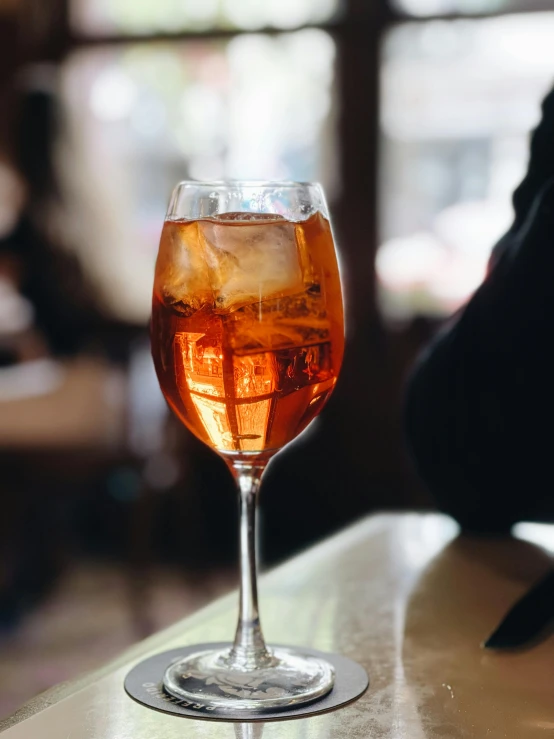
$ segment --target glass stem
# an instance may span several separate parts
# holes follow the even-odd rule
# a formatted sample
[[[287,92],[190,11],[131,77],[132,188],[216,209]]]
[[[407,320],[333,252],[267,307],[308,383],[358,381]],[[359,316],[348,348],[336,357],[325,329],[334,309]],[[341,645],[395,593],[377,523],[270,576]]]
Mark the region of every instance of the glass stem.
[[[238,485],[240,497],[240,580],[239,617],[233,646],[229,656],[229,663],[232,667],[244,670],[260,669],[272,665],[273,659],[266,647],[261,628],[258,609],[257,584],[256,528],[257,496],[265,464],[247,463],[238,460],[233,462],[233,473]]]

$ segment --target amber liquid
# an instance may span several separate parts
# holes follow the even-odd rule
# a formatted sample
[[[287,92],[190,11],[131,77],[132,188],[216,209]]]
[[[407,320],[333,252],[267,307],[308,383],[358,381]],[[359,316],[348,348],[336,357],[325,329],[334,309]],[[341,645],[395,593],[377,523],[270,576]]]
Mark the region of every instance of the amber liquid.
[[[338,270],[329,222],[318,212],[304,222],[292,224],[282,219],[236,213],[199,221],[167,221],[164,226],[156,270],[152,319],[152,350],[160,385],[169,405],[185,425],[205,443],[222,452],[258,452],[280,449],[303,431],[324,406],[335,385],[342,360],[344,342],[342,302]],[[256,283],[255,259],[264,254],[264,238],[267,233],[267,243],[285,239],[286,258],[268,248],[266,270]],[[213,248],[206,234],[220,245],[231,244],[231,250],[219,249],[216,262],[209,253]],[[236,257],[233,248],[241,248],[241,241],[254,244],[252,254],[247,248]],[[246,286],[241,271],[249,266],[249,275]],[[254,303],[252,283],[257,286],[258,298]],[[280,266],[293,276],[280,277]]]

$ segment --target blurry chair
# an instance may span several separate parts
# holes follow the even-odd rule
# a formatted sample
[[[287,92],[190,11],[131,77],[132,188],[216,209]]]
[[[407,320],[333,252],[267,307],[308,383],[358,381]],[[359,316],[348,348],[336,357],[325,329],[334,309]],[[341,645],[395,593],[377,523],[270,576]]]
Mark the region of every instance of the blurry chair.
[[[18,609],[40,592],[61,568],[68,555],[72,533],[64,524],[64,507],[75,499],[75,491],[82,489],[124,454],[125,404],[125,380],[121,372],[99,360],[84,358],[64,361],[42,358],[0,368],[0,487],[3,493],[3,514],[0,518],[0,560],[5,564],[0,576],[0,593],[4,598],[4,617],[8,625],[18,614]]]

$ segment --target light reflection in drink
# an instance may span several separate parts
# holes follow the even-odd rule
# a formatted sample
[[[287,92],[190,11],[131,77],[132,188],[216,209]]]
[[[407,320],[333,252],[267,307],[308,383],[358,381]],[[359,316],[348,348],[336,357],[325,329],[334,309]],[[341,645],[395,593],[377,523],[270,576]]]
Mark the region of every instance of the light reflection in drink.
[[[198,436],[217,450],[253,452],[280,448],[298,435],[321,410],[336,382],[343,352],[342,307],[333,245],[328,221],[319,213],[297,225],[276,217],[256,219],[216,222],[166,222],[158,267],[159,280],[153,303],[153,349],[161,386],[173,409]],[[168,285],[175,272],[163,273],[164,248],[171,270],[178,261],[194,266],[194,285]],[[253,269],[260,259],[260,273],[237,277],[237,258]],[[280,259],[268,267],[264,248],[271,249],[272,242],[279,246]],[[247,288],[258,280],[266,286],[267,295],[260,289],[249,297]],[[213,240],[216,227],[219,252],[211,242],[206,246],[206,232]]]

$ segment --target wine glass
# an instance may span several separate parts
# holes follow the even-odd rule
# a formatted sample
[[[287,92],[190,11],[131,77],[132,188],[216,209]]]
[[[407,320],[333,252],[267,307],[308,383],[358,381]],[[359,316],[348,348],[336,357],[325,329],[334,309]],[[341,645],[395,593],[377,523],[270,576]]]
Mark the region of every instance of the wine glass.
[[[312,183],[239,181],[203,182],[180,182],[173,191],[162,234],[156,266],[151,327],[152,352],[161,389],[174,413],[192,432],[225,460],[237,483],[240,496],[240,589],[239,618],[233,645],[225,649],[198,650],[166,669],[164,687],[171,696],[213,710],[273,711],[313,701],[327,694],[333,687],[334,671],[328,662],[298,649],[266,646],[261,629],[257,603],[255,519],[261,476],[270,458],[303,431],[324,406],[336,384],[344,349],[344,327],[340,278],[326,203],[321,187]]]

